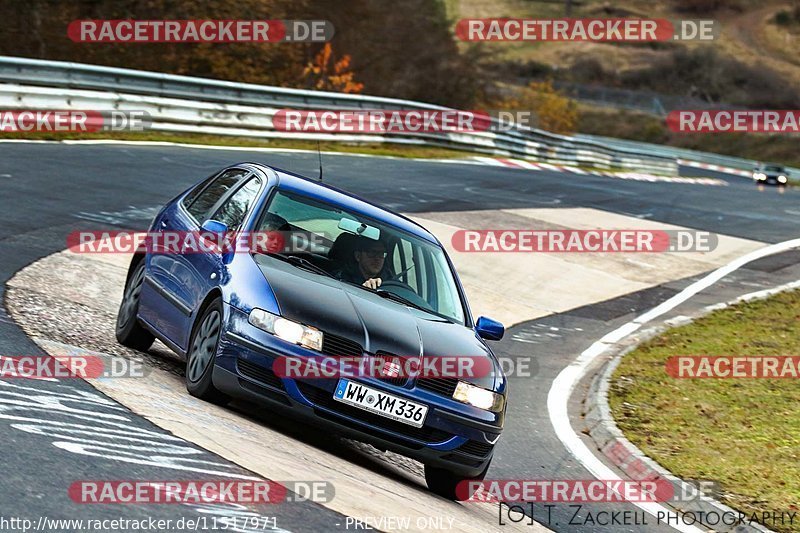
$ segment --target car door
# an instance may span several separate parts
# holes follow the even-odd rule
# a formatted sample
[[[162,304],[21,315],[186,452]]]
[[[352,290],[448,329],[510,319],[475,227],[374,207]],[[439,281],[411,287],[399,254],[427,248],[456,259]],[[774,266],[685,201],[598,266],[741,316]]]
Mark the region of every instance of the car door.
[[[187,276],[187,301],[194,312],[178,335],[179,345],[185,348],[188,344],[192,324],[206,296],[213,288],[228,281],[228,263],[221,249],[215,247],[214,251],[185,254],[178,257]],[[245,219],[261,189],[263,183],[260,177],[251,174],[247,176],[235,187],[215,204],[212,214],[207,216],[206,220],[213,220],[226,224],[229,233],[239,232]]]
[[[168,250],[155,249],[149,254],[145,286],[142,292],[140,307],[140,316],[158,330],[160,334],[179,347],[184,348],[196,306],[198,295],[208,284],[199,281],[198,265],[203,265],[203,272],[221,268],[221,257],[202,253],[178,254]],[[244,169],[235,168],[225,170],[203,187],[199,194],[191,193],[182,200],[172,204],[163,212],[154,231],[179,235],[200,230],[201,225],[213,215],[228,195],[244,183],[250,173]]]

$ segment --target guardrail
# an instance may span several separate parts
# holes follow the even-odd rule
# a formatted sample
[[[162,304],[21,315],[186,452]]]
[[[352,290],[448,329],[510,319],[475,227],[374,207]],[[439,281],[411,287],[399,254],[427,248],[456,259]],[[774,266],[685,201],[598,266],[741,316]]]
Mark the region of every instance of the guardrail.
[[[340,133],[291,133],[274,130],[272,118],[278,109],[300,109],[445,110],[449,108],[414,101],[370,96],[283,88],[76,63],[0,56],[0,105],[7,109],[90,109],[95,110],[132,109],[148,111],[153,121],[151,128],[166,131],[198,132],[267,138],[326,139],[365,142],[405,143],[453,148],[491,154],[528,158],[556,164],[626,169],[671,174],[677,173],[676,157],[633,147],[612,146],[607,143],[553,134],[542,130],[522,128],[506,131],[458,133],[408,133],[372,135],[356,135]]]
[[[623,149],[633,149],[646,150],[652,153],[676,159],[681,164],[688,162],[701,164],[703,168],[714,167],[741,171],[740,175],[752,177],[752,171],[760,162],[748,159],[669,146],[592,135],[578,134],[576,138],[592,142],[596,142]],[[785,167],[792,176],[800,176],[800,168]]]

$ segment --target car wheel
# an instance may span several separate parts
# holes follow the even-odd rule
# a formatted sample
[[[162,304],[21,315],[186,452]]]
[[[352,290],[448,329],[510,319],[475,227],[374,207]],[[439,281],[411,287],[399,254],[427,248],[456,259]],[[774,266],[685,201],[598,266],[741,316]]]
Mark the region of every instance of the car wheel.
[[[221,299],[217,298],[207,307],[195,325],[189,345],[185,378],[187,390],[191,395],[216,404],[226,404],[231,398],[215,388],[212,381],[213,368],[222,330],[223,309]]]
[[[457,490],[460,483],[464,481],[474,480],[479,481],[484,479],[491,463],[491,459],[482,472],[475,476],[469,477],[462,476],[441,468],[425,465],[424,472],[427,485],[430,491],[434,493],[450,500],[457,500],[464,499],[465,493],[461,493]]]
[[[115,330],[116,339],[123,345],[137,350],[144,351],[148,350],[156,338],[151,333],[142,327],[137,318],[139,306],[139,299],[144,280],[145,263],[142,259],[127,281],[119,310]]]

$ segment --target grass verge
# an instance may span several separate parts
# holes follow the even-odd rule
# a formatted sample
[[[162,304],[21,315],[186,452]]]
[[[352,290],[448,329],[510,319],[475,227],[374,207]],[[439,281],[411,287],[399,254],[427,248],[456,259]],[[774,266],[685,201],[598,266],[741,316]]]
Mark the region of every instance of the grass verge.
[[[674,379],[665,373],[665,360],[673,355],[800,355],[800,291],[791,291],[763,300],[739,304],[713,313],[686,326],[675,328],[644,344],[623,358],[612,379],[609,398],[613,416],[628,439],[656,461],[680,477],[716,480],[722,487],[725,503],[744,512],[791,512],[800,510],[800,381],[794,379]],[[800,531],[800,520],[796,515],[794,524],[766,524],[776,531]]]
[[[263,140],[251,138],[189,133],[173,133],[150,131],[146,132],[101,132],[81,134],[36,132],[16,133],[2,133],[0,140],[7,139],[52,140],[56,141],[65,140],[105,140],[150,141],[241,147],[257,147],[317,150],[317,141],[277,139],[273,140]],[[411,158],[464,158],[476,154],[471,152],[442,148],[395,144],[369,143],[351,143],[322,141],[320,145],[321,150],[348,153]]]

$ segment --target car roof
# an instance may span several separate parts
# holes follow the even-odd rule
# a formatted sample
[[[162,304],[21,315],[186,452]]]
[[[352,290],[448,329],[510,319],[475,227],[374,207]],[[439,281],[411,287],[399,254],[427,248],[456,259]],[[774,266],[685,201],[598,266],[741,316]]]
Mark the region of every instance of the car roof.
[[[438,240],[428,230],[406,217],[400,214],[348,192],[323,182],[272,166],[253,163],[249,163],[245,165],[258,168],[263,172],[267,169],[274,171],[278,177],[278,184],[282,189],[304,194],[315,199],[319,199],[341,207],[355,213],[360,214],[378,221],[405,231],[433,243],[439,244]]]

